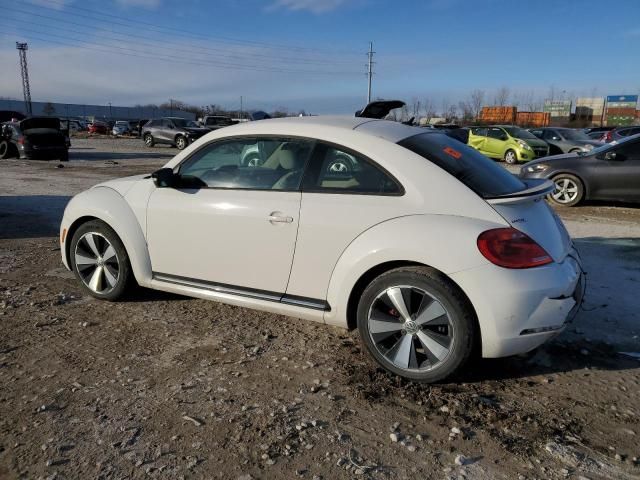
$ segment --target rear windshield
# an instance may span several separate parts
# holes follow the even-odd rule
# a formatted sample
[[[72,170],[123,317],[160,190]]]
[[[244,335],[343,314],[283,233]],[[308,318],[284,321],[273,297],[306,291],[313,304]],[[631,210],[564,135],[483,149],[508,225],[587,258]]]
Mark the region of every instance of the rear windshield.
[[[455,177],[483,198],[490,198],[513,194],[527,188],[525,184],[515,176],[497,164],[474,149],[455,140],[441,133],[423,133],[401,140],[398,144],[419,155],[443,169]]]

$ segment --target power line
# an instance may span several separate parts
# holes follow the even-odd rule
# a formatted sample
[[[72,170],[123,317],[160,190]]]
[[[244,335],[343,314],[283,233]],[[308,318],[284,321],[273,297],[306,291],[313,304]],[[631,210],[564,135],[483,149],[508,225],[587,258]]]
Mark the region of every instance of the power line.
[[[218,56],[228,58],[233,58],[245,56],[259,59],[271,59],[283,63],[296,63],[312,65],[324,65],[353,64],[349,61],[329,60],[325,61],[309,59],[302,59],[298,57],[282,57],[277,54],[272,54],[243,52],[236,55],[227,55],[215,54]],[[52,21],[62,22],[68,24],[94,30],[98,29],[123,38],[127,40],[130,38],[157,41],[157,38],[130,33],[118,32],[99,27],[92,27],[84,24],[63,19],[54,19],[50,17],[36,13],[14,8],[12,13],[17,12],[39,17]],[[25,20],[11,17],[6,17],[10,20],[35,25],[52,28],[59,28],[52,25]],[[197,50],[201,50],[217,52],[228,52],[228,49],[192,45],[186,44]],[[67,32],[77,33],[82,35],[93,34],[95,35],[95,31],[89,32],[83,32],[69,29],[65,26],[60,26]],[[174,50],[184,54],[184,49],[169,47],[163,45],[163,50]],[[117,38],[103,34],[98,35],[121,42],[122,38]],[[136,43],[149,45],[156,48],[158,44],[152,44],[135,40]],[[214,55],[196,52],[198,54],[215,56]]]
[[[360,75],[356,72],[343,72],[316,70],[301,70],[278,68],[272,68],[250,65],[198,60],[190,60],[180,56],[171,56],[167,55],[163,56],[157,55],[152,52],[136,50],[123,47],[103,45],[98,43],[84,41],[76,38],[35,31],[39,35],[43,35],[47,37],[51,37],[60,38],[68,41],[53,40],[50,38],[43,38],[29,33],[29,38],[35,39],[40,41],[53,43],[106,53],[115,53],[134,57],[167,61],[174,63],[181,63],[204,66],[214,66],[227,68],[231,69],[283,73],[312,74],[345,75]],[[34,31],[27,28],[22,28],[23,31]],[[9,37],[5,33],[1,36]],[[86,45],[90,46],[82,46],[77,44]],[[69,43],[69,41],[75,42],[77,43]]]
[[[68,14],[99,21],[107,21],[84,14],[70,10],[77,10],[104,17],[120,20],[121,22],[116,22],[109,20],[110,24],[115,24],[131,28],[139,28],[134,25],[144,25],[160,31],[159,33],[165,33],[160,30],[170,31],[177,35],[193,38],[209,40],[216,39],[223,43],[233,43],[247,45],[252,45],[261,48],[273,48],[271,49],[283,48],[289,50],[304,51],[331,54],[336,54],[340,53],[348,55],[359,55],[355,51],[337,50],[330,51],[309,47],[304,47],[253,41],[221,36],[206,35],[195,32],[190,32],[180,29],[158,25],[148,22],[137,20],[131,20],[123,17],[86,8],[76,5],[67,5],[66,3],[55,0],[48,1],[60,7],[65,7],[65,15]],[[27,2],[31,5],[38,8],[45,8],[55,12],[59,12],[57,8],[35,3]],[[132,24],[128,25],[121,23],[122,21]]]

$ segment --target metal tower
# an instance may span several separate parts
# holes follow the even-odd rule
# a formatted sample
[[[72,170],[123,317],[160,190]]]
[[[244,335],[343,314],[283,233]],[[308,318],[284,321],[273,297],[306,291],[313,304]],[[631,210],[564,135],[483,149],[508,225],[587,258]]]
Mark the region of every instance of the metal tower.
[[[27,43],[16,42],[16,47],[19,52],[21,71],[25,109],[28,116],[32,116],[32,107],[30,90],[26,52],[28,49]]]

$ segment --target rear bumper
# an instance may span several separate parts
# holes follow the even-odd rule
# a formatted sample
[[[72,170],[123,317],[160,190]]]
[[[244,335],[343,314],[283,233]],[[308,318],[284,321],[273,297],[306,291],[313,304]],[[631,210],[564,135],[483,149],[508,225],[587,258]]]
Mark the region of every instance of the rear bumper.
[[[494,265],[489,265],[451,275],[452,279],[462,288],[469,297],[476,311],[480,325],[482,340],[482,356],[490,358],[508,356],[528,352],[560,333],[575,316],[582,302],[585,286],[584,275],[578,253],[573,251],[563,262],[530,269],[518,270],[505,269]]]
[[[21,159],[58,159],[67,155],[68,154],[68,150],[67,146],[45,147],[40,148],[26,147],[22,146],[18,150]]]

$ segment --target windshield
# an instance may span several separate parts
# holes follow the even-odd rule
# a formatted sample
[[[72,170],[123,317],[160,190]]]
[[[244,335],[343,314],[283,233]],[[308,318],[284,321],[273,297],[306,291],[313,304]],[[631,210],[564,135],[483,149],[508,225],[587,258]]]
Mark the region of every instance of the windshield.
[[[510,135],[515,138],[524,139],[531,139],[535,140],[538,138],[528,131],[521,128],[515,127],[503,127],[506,132]]]
[[[615,141],[608,143],[602,145],[594,148],[588,152],[588,155],[598,155],[606,152],[610,150],[615,147],[622,145],[630,141],[634,141],[638,140],[639,136],[628,137],[623,139],[619,141]]]
[[[563,130],[559,131],[565,139],[575,141],[591,141],[592,139],[588,137],[588,135],[581,131],[578,131],[569,129]]]
[[[189,121],[188,123],[187,121],[187,126],[193,128],[199,128],[200,126],[197,122],[193,121]]]
[[[463,144],[442,133],[423,133],[401,140],[398,144],[419,155],[443,169],[455,177],[483,198],[490,198],[507,195],[526,189],[526,185],[508,171],[474,149]]]

